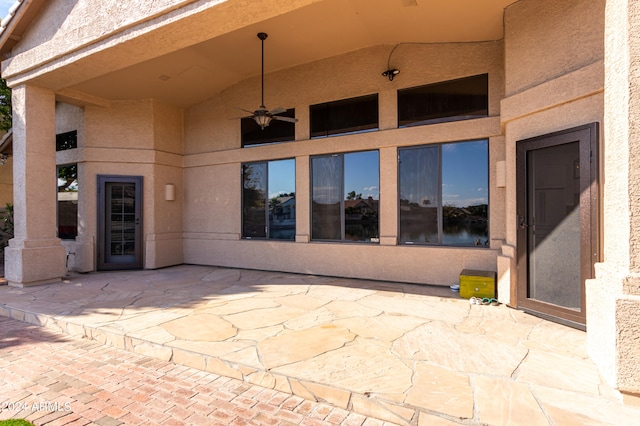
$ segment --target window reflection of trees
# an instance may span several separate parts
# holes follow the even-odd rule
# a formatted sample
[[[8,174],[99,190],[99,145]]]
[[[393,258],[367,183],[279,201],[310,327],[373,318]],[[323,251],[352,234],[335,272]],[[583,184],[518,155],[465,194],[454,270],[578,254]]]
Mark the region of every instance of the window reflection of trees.
[[[312,239],[320,240],[371,242],[379,242],[379,155],[377,150],[361,152],[323,156],[312,158]]]
[[[483,140],[401,149],[399,153],[399,178],[400,182],[399,225],[400,243],[437,244],[463,246],[489,246],[488,197],[488,142]]]
[[[58,166],[57,171],[57,187],[58,185],[57,206],[58,237],[62,239],[75,239],[77,232],[78,192],[78,172],[77,163],[68,165]]]
[[[267,163],[258,163],[244,166],[243,181],[243,236],[246,238],[266,238],[266,233],[265,203],[266,197],[266,171]]]
[[[262,238],[288,240],[294,240],[296,228],[296,204],[295,191],[284,191],[272,194],[273,189],[278,189],[278,185],[283,185],[288,189],[295,189],[295,159],[253,163],[243,165],[243,238]]]

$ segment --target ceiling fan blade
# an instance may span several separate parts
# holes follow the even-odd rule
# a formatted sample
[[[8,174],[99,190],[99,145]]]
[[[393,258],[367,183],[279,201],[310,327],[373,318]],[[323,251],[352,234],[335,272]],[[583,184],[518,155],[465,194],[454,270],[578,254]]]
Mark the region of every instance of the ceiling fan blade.
[[[240,110],[253,115],[254,113],[254,111],[247,110],[242,108],[237,108]]]
[[[297,118],[280,116],[275,115],[275,116],[270,117],[274,120],[284,121],[287,122],[295,123],[299,120]]]
[[[281,107],[277,107],[270,111],[269,110],[269,114],[274,115],[283,113],[287,111],[286,109]]]

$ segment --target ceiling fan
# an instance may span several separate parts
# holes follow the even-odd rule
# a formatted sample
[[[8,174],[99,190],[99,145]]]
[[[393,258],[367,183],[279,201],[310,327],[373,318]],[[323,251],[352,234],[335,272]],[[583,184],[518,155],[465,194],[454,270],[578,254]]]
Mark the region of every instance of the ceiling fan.
[[[264,40],[269,36],[265,33],[261,32],[256,35],[261,40],[262,46],[262,61],[261,84],[262,91],[261,96],[261,105],[257,110],[253,111],[242,109],[240,110],[250,113],[251,115],[241,118],[251,118],[263,129],[269,125],[272,120],[276,120],[294,123],[298,121],[296,118],[277,115],[287,111],[285,108],[279,107],[272,110],[267,109],[264,104]]]

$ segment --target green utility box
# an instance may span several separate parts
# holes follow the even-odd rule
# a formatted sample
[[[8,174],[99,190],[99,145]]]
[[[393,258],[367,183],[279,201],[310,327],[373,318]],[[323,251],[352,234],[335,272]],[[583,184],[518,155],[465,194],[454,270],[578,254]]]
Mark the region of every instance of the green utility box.
[[[489,271],[474,270],[464,269],[460,275],[460,296],[469,299],[472,297],[485,298],[496,298],[495,283],[496,279],[495,272]]]

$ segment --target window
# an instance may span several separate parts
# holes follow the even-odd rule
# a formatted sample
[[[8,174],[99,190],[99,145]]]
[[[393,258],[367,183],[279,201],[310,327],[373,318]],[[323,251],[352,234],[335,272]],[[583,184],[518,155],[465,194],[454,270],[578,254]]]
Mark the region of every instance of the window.
[[[362,152],[313,157],[311,161],[312,187],[312,239],[321,240],[375,242],[379,242],[379,151]]]
[[[324,137],[350,133],[373,130],[378,129],[378,94],[364,96],[320,104],[310,105],[310,114],[311,138]]]
[[[56,135],[56,151],[60,151],[77,148],[77,131],[72,131],[70,132],[62,133]]]
[[[488,246],[488,140],[453,143],[399,149],[399,228],[400,242],[408,244],[435,244],[459,246]]]
[[[243,185],[243,211],[242,226],[243,238],[294,240],[296,229],[295,167],[294,159],[249,163],[242,166]]]
[[[78,199],[78,181],[77,164],[72,164],[57,167],[57,188],[58,186],[57,202],[58,237],[62,239],[74,239],[77,235],[77,227],[78,223],[77,219]]]
[[[417,87],[405,89],[398,91],[398,127],[405,127],[476,118],[488,116],[488,74],[474,76]]]
[[[277,120],[271,120],[268,126],[263,129],[251,118],[246,117],[241,119],[241,135],[242,147],[259,145],[282,142],[291,141],[295,140],[295,123],[286,122]],[[285,117],[295,118],[295,109],[288,109],[287,111],[277,115]]]

